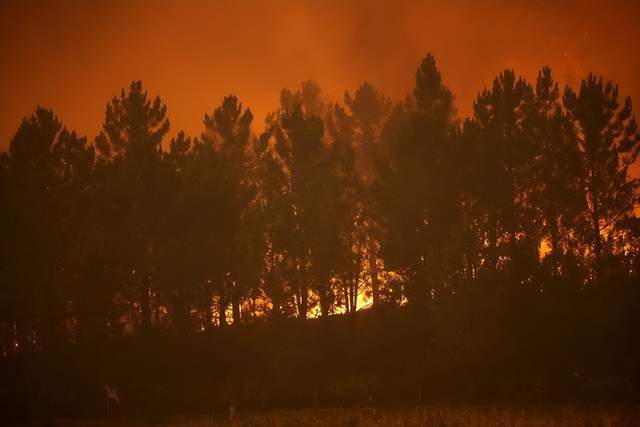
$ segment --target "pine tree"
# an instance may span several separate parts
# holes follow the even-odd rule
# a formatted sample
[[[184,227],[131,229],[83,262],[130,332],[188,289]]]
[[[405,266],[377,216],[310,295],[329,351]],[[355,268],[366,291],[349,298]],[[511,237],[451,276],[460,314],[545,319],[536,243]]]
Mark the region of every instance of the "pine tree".
[[[600,77],[591,74],[582,81],[577,95],[569,86],[565,91],[563,101],[576,128],[583,157],[582,172],[586,206],[590,227],[589,235],[583,237],[589,245],[594,259],[594,270],[593,277],[596,283],[601,283],[605,276],[603,258],[610,250],[605,247],[603,236],[611,227],[631,213],[637,199],[638,181],[629,177],[629,167],[636,160],[640,147],[640,136],[632,109],[631,98],[626,98],[621,105],[618,98],[618,87],[610,81],[606,82]]]
[[[62,129],[62,124],[51,110],[39,106],[31,116],[23,120],[10,142],[7,161],[6,187],[8,199],[5,207],[7,224],[3,238],[11,247],[5,252],[8,257],[5,265],[8,278],[6,285],[10,287],[9,313],[16,328],[20,345],[26,350],[29,344],[33,347],[52,345],[55,338],[57,325],[62,321],[64,302],[56,278],[62,266],[62,248],[61,229],[58,222],[62,213],[59,209],[61,201],[58,197],[58,182],[53,148]],[[37,338],[29,343],[26,338],[31,335]]]
[[[378,199],[378,222],[382,225],[381,253],[387,267],[403,275],[407,284],[406,295],[411,300],[426,301],[437,295],[449,282],[453,273],[457,268],[457,238],[452,234],[460,216],[460,201],[453,155],[453,146],[456,130],[453,118],[455,113],[452,94],[443,84],[433,56],[429,54],[423,59],[416,73],[416,85],[413,96],[393,110],[383,132],[383,143],[389,159],[380,165],[376,184]]]
[[[354,167],[360,178],[362,189],[360,196],[354,199],[362,202],[361,210],[362,224],[365,228],[366,242],[358,242],[359,245],[363,245],[366,249],[372,296],[374,306],[380,303],[380,285],[377,253],[378,249],[377,228],[373,211],[375,209],[372,191],[372,185],[375,179],[376,169],[375,164],[381,156],[380,136],[383,124],[389,113],[392,103],[380,93],[368,82],[365,82],[358,87],[353,96],[346,92],[344,100],[349,109],[353,131],[351,137],[355,162]]]
[[[234,324],[239,323],[241,318],[241,302],[256,285],[262,271],[261,260],[261,232],[256,217],[258,208],[255,204],[256,190],[251,145],[253,141],[251,133],[251,125],[253,117],[249,109],[244,109],[235,96],[230,95],[224,98],[222,103],[211,116],[206,115],[204,120],[205,128],[202,138],[205,143],[211,143],[219,153],[222,168],[218,185],[222,186],[224,194],[221,201],[221,207],[225,213],[223,218],[224,234],[219,244],[228,248],[226,252],[221,251],[220,256],[226,257],[227,273],[221,299],[227,298],[231,301]]]
[[[484,255],[484,265],[491,270],[496,270],[500,254],[507,255],[509,260],[514,261],[517,256],[518,235],[527,235],[526,231],[531,215],[531,208],[527,196],[530,170],[532,166],[533,146],[522,126],[532,101],[532,88],[523,78],[517,78],[513,70],[504,70],[494,81],[491,90],[485,89],[478,96],[474,104],[474,118],[465,125],[465,139],[471,144],[468,148],[473,154],[471,168],[471,192],[474,196],[477,208],[483,211],[485,217],[481,239],[489,242]],[[506,248],[500,248],[500,242],[506,242]]]
[[[531,184],[529,197],[533,206],[539,211],[542,222],[537,228],[543,238],[548,239],[550,250],[549,255],[552,275],[562,274],[561,258],[567,249],[565,244],[581,219],[584,197],[581,184],[581,156],[576,133],[560,102],[558,84],[553,80],[550,68],[545,67],[538,73],[533,102],[524,126],[534,146],[534,160],[529,179]]]
[[[158,319],[160,304],[154,258],[157,254],[157,237],[159,233],[162,204],[161,143],[163,138],[169,130],[169,121],[166,117],[166,107],[158,97],[150,100],[140,81],[131,82],[129,91],[125,93],[124,89],[107,104],[103,131],[96,139],[96,145],[103,158],[111,160],[112,174],[110,183],[113,191],[111,195],[122,200],[118,214],[121,225],[129,230],[119,249],[122,256],[126,272],[123,277],[127,290],[138,300],[141,326],[146,330],[150,328],[153,314]]]

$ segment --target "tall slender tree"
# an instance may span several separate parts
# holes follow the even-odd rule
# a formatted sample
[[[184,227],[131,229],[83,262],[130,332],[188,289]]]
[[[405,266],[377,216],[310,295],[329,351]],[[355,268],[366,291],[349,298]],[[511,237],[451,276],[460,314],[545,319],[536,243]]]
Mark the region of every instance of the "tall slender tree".
[[[103,157],[112,159],[114,173],[112,177],[118,196],[125,198],[117,215],[121,216],[123,222],[122,226],[128,229],[127,240],[122,242],[121,251],[125,254],[129,265],[125,267],[123,279],[128,283],[127,289],[136,300],[139,307],[140,323],[144,329],[149,329],[152,323],[152,316],[158,317],[159,302],[158,285],[153,258],[156,254],[160,223],[160,212],[162,208],[161,143],[169,128],[169,121],[166,117],[166,107],[158,97],[150,100],[140,81],[133,81],[127,93],[123,90],[107,104],[103,132],[98,136],[96,144]]]
[[[383,141],[389,154],[388,160],[381,164],[377,183],[379,207],[379,221],[384,231],[381,243],[381,252],[386,266],[401,273],[405,278],[407,286],[406,296],[413,301],[428,301],[448,285],[452,274],[456,269],[456,239],[452,233],[460,215],[460,201],[453,156],[453,143],[457,131],[453,119],[455,113],[452,94],[443,84],[433,56],[429,53],[422,61],[416,73],[416,86],[412,96],[403,104],[395,108],[385,126]]]
[[[11,287],[8,294],[11,298],[9,305],[12,319],[16,329],[20,347],[48,346],[54,342],[57,325],[62,321],[64,303],[59,292],[57,277],[61,267],[61,252],[57,248],[61,242],[60,229],[57,223],[62,213],[59,209],[61,201],[58,197],[58,186],[53,148],[63,126],[51,110],[39,107],[30,117],[24,119],[10,142],[8,154],[7,187],[8,200],[6,205],[8,225],[3,239],[10,243],[10,250],[5,251],[8,258],[5,265],[9,279],[5,284]]]
[[[220,184],[224,187],[225,194],[223,198],[225,238],[222,243],[229,250],[219,255],[226,257],[227,273],[225,277],[224,290],[219,297],[224,301],[227,297],[231,303],[234,323],[239,323],[241,318],[241,302],[258,281],[261,270],[260,253],[262,249],[260,242],[262,233],[257,226],[256,217],[258,207],[254,204],[256,193],[254,173],[251,127],[253,116],[249,109],[244,109],[235,96],[231,95],[224,98],[220,107],[216,109],[211,116],[205,115],[205,131],[202,137],[205,142],[210,142],[220,154],[221,166]],[[224,303],[221,309],[221,316]]]
[[[584,197],[581,178],[581,156],[575,129],[562,108],[558,84],[553,80],[550,68],[546,67],[539,72],[535,87],[534,99],[527,119],[524,125],[534,147],[534,156],[530,179],[531,185],[529,197],[533,206],[538,210],[542,221],[537,231],[549,242],[549,255],[552,275],[563,274],[561,260],[567,247],[566,243],[575,233],[575,225],[581,221],[580,217],[583,210]]]
[[[358,198],[362,202],[361,210],[362,224],[366,229],[367,241],[365,246],[370,279],[373,304],[376,305],[380,303],[380,281],[378,267],[378,248],[377,227],[375,221],[372,185],[375,180],[376,170],[375,164],[382,155],[381,150],[380,137],[383,125],[391,109],[391,102],[374,88],[369,82],[364,82],[356,90],[352,96],[347,92],[344,97],[345,103],[349,109],[353,131],[351,137],[353,147],[355,172],[358,172],[363,190]]]
[[[471,191],[475,196],[478,208],[484,212],[485,220],[483,239],[489,243],[484,257],[486,266],[492,270],[496,269],[500,255],[506,255],[508,260],[515,260],[519,235],[527,235],[525,228],[531,215],[530,203],[527,199],[528,179],[533,157],[533,146],[522,126],[532,101],[532,88],[524,79],[518,78],[512,70],[504,70],[494,81],[491,90],[486,89],[479,94],[474,104],[474,116],[471,122],[466,124],[466,132],[472,141],[470,149],[474,152],[472,168]]]
[[[638,181],[629,177],[629,167],[636,160],[640,147],[640,136],[632,109],[631,98],[625,98],[623,102],[619,101],[618,87],[610,81],[606,82],[600,77],[590,74],[581,84],[578,93],[567,87],[563,99],[565,107],[578,132],[580,147],[583,154],[583,168],[582,172],[587,209],[590,225],[590,233],[584,238],[590,246],[594,259],[594,278],[597,283],[601,283],[605,275],[603,260],[605,253],[610,251],[603,245],[603,234],[614,224],[631,214],[637,199]]]

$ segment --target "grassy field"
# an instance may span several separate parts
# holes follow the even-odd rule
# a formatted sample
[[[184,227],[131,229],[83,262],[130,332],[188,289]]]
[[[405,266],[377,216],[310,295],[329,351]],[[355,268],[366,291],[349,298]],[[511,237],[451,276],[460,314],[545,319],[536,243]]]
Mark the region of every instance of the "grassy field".
[[[342,426],[346,427],[359,426],[386,426],[411,427],[415,426],[458,427],[490,427],[497,426],[522,427],[526,426],[539,427],[555,426],[572,427],[589,427],[640,426],[640,407],[560,407],[554,408],[544,407],[514,409],[510,408],[455,406],[427,406],[413,408],[395,409],[341,409],[278,411],[259,413],[236,413],[231,421],[228,415],[189,417],[179,417],[163,420],[144,418],[132,418],[114,417],[99,419],[58,420],[54,425],[61,427],[145,427],[149,426],[180,427],[221,427],[242,426],[271,427]]]

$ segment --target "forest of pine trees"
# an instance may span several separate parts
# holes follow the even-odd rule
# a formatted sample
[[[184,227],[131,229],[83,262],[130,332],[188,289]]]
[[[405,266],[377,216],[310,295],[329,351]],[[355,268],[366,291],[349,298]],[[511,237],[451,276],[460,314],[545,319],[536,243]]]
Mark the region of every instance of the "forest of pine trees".
[[[49,373],[55,369],[47,361],[78,348],[94,356],[113,342],[124,355],[129,348],[185,337],[209,337],[212,347],[184,346],[174,353],[206,352],[212,372],[234,358],[245,361],[234,380],[261,377],[250,353],[288,354],[275,363],[289,378],[290,393],[301,398],[323,376],[323,362],[344,356],[343,367],[326,369],[366,390],[368,400],[375,390],[415,383],[426,400],[428,384],[465,383],[469,375],[452,380],[453,364],[466,373],[513,367],[499,378],[520,378],[525,370],[553,382],[555,372],[566,371],[568,377],[581,375],[580,360],[608,377],[639,378],[637,332],[640,315],[640,252],[639,181],[629,173],[640,150],[640,135],[629,98],[623,98],[615,84],[590,73],[577,87],[560,88],[546,66],[531,83],[507,68],[476,96],[471,118],[459,119],[453,96],[430,53],[417,67],[414,90],[396,104],[367,82],[345,93],[343,102],[332,103],[314,81],[281,92],[279,107],[259,126],[245,102],[230,94],[203,117],[202,134],[193,137],[179,131],[171,141],[167,106],[136,81],[107,103],[102,131],[93,142],[67,129],[53,111],[39,107],[21,122],[0,162],[0,363],[11,367],[36,364]],[[295,384],[294,365],[303,357],[313,368]],[[329,332],[313,332],[323,320],[294,321],[334,315]],[[358,330],[359,340],[337,338],[340,329]],[[263,378],[272,388],[269,403],[287,387]],[[387,364],[407,369],[376,378]],[[286,336],[286,351],[278,347],[278,332]],[[106,369],[95,376],[118,381]],[[351,356],[333,354],[359,345]],[[126,362],[147,364],[138,353]],[[408,340],[412,351],[399,351]]]

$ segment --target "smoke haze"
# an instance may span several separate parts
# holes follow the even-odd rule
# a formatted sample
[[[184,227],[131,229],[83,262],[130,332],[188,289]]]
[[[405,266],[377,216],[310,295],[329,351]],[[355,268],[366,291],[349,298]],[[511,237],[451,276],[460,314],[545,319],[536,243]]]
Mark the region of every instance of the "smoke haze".
[[[100,130],[107,101],[133,80],[141,79],[151,95],[159,94],[168,106],[173,135],[181,129],[195,136],[202,131],[202,119],[227,93],[234,93],[255,113],[258,130],[266,113],[277,108],[280,89],[297,86],[302,79],[317,80],[331,99],[341,100],[345,90],[353,90],[362,80],[368,80],[397,102],[411,89],[416,66],[428,50],[435,54],[447,85],[453,90],[460,117],[469,116],[475,95],[506,66],[532,80],[541,66],[550,64],[558,81],[575,85],[590,70],[620,84],[621,93],[640,100],[640,56],[637,49],[640,44],[639,3],[621,1],[449,1],[443,2],[373,1],[246,1],[175,1],[4,1],[0,6],[0,109],[0,148],[6,148],[21,119],[39,105],[52,108],[67,127],[93,138]]]

